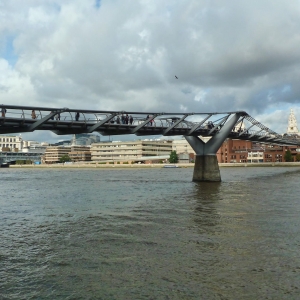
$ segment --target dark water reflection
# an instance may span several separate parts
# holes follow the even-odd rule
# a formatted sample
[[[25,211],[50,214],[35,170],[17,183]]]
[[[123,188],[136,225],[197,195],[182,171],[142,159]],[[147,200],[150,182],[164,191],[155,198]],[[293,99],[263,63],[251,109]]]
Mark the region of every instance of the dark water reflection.
[[[0,299],[299,299],[300,290],[299,183],[300,170],[292,168],[223,168],[221,172],[223,181],[219,183],[191,183],[192,169],[110,170],[0,170],[0,190],[2,197],[0,201]]]

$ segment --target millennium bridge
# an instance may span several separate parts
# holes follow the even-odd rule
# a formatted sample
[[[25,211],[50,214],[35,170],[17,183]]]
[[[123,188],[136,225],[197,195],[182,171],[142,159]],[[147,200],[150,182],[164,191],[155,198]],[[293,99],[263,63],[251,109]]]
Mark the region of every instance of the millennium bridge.
[[[300,139],[293,135],[279,134],[270,129],[253,118],[244,111],[196,113],[177,112],[173,113],[157,112],[111,111],[88,110],[63,108],[6,105],[2,104],[0,108],[1,113],[0,120],[0,134],[32,132],[36,130],[44,130],[51,131],[59,135],[97,132],[102,135],[123,135],[134,134],[138,136],[158,135],[163,136],[184,136],[196,153],[193,181],[220,181],[221,179],[216,153],[226,138],[246,140],[262,143],[268,143],[287,146],[300,145]],[[199,136],[211,138],[205,143]]]

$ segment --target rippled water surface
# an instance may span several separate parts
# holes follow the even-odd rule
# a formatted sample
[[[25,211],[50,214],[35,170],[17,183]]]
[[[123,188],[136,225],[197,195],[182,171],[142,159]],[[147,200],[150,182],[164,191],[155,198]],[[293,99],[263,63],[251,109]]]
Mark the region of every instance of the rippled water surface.
[[[36,169],[0,169],[0,299],[202,299],[300,299],[300,168],[261,168],[221,168],[222,183],[191,183],[193,168],[169,169],[116,169],[110,170]]]

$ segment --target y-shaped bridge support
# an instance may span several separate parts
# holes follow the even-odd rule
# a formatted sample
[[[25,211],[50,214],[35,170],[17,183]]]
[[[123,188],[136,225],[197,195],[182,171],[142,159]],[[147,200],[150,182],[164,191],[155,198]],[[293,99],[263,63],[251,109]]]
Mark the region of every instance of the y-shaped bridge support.
[[[193,177],[193,181],[197,182],[204,181],[218,182],[222,180],[221,179],[219,167],[216,154],[218,150],[227,137],[230,133],[240,117],[242,113],[236,113],[230,120],[226,122],[219,132],[214,135],[206,144],[201,139],[196,136],[184,136],[196,153],[195,163]]]

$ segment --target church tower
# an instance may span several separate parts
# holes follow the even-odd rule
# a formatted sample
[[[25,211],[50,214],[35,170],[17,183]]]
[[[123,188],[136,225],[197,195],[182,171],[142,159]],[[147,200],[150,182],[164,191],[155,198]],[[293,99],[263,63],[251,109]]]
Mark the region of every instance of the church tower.
[[[287,133],[290,134],[299,134],[299,131],[297,125],[296,117],[295,117],[293,109],[292,108],[289,116],[288,123]]]

